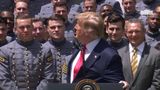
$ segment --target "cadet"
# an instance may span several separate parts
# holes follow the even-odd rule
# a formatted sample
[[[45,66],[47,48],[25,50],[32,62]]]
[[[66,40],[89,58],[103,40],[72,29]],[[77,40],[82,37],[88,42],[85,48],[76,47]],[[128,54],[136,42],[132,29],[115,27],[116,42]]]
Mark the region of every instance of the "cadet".
[[[13,40],[12,37],[8,36],[7,35],[7,30],[8,32],[7,27],[7,25],[5,21],[1,16],[0,19],[0,47],[12,41]]]
[[[7,35],[12,37],[15,38],[15,35],[13,31],[14,23],[14,16],[12,12],[8,10],[5,10],[1,12],[0,15],[0,16],[6,20],[7,28],[8,30]]]
[[[147,20],[147,25],[146,29],[147,29],[145,37],[145,39],[147,43],[148,44],[154,47],[155,46],[159,43],[157,42],[160,42],[160,30],[159,32],[160,26],[158,24],[158,14],[155,12],[153,12],[149,14]]]
[[[39,42],[43,44],[44,43],[47,41],[49,36],[47,31],[46,28],[46,27],[43,22],[42,19],[38,18],[34,18],[32,19],[33,23],[32,21],[33,26],[33,30],[32,34],[34,35],[34,39],[38,40]]]
[[[15,17],[19,14],[29,14],[29,7],[28,2],[24,1],[26,0],[22,1],[24,0],[20,0],[15,3],[14,13]]]
[[[69,22],[68,18],[68,14],[69,10],[67,4],[63,2],[60,2],[62,3],[55,4],[54,8],[55,14],[60,15],[65,19],[65,35],[66,39],[70,41],[71,43],[73,41],[74,37],[73,27],[73,23]]]
[[[55,74],[54,82],[62,83],[66,83],[68,81],[66,81],[67,65],[69,59],[69,55],[73,54],[72,53],[73,47],[72,43],[71,43],[65,39],[64,35],[65,27],[64,20],[61,16],[57,15],[50,17],[47,22],[47,29],[51,38],[49,41],[48,41],[43,45],[45,49],[50,50],[51,50],[52,54],[55,55],[56,53],[56,57],[53,63],[54,65],[54,67],[53,67],[55,71],[56,75]]]
[[[37,16],[37,17],[46,18],[47,18],[53,15],[54,13],[53,9],[55,4],[62,2],[66,2],[66,0],[50,0],[51,3],[46,4],[42,6],[41,5],[41,9]]]
[[[32,22],[31,18],[27,15],[22,15],[24,16],[18,16],[15,22],[15,27],[14,29],[17,36],[17,39],[6,45],[0,48],[0,83],[1,87],[0,88],[3,90],[43,90],[42,88],[47,85],[47,80],[51,80],[52,77],[53,79],[53,73],[52,66],[53,68],[51,61],[53,60],[51,55],[52,54],[44,51],[46,50],[42,49],[41,44],[37,42],[33,39],[32,30],[33,29]]]
[[[124,17],[127,18],[140,18],[140,13],[137,11],[135,5],[136,7],[136,0],[122,0],[122,4],[124,9],[125,14],[124,12]]]

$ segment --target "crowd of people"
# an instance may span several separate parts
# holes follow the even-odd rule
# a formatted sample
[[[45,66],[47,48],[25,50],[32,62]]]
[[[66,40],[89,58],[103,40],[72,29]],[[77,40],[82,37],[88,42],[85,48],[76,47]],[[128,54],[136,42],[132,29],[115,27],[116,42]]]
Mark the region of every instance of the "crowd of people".
[[[33,17],[30,13],[29,9],[31,1],[29,0],[14,0],[13,5],[14,5],[14,9],[7,8],[0,11],[0,90],[46,90],[47,85],[50,83],[76,83],[85,79],[91,79],[98,83],[122,83],[125,90],[160,90],[160,0],[139,0],[138,2],[135,0],[121,0],[121,3],[117,0],[81,0],[81,2],[72,4],[70,0],[51,0],[51,2],[41,7],[40,12]]]

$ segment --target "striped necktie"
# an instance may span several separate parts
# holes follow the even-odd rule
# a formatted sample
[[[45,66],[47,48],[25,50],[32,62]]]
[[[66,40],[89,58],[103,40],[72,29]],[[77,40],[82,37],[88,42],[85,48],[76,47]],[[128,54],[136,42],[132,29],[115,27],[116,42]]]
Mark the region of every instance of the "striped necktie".
[[[137,52],[137,48],[134,48],[132,52],[133,52],[132,58],[131,65],[133,75],[134,77],[137,71],[138,65],[138,59],[137,55],[138,57]]]

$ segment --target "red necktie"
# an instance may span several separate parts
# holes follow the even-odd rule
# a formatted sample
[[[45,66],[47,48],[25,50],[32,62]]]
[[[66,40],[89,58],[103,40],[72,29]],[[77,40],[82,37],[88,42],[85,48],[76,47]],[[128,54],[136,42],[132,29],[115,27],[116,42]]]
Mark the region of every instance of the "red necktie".
[[[83,64],[84,54],[85,56],[85,51],[86,47],[83,47],[81,50],[79,59],[78,60],[75,66],[74,71],[74,80],[77,75],[79,71]]]

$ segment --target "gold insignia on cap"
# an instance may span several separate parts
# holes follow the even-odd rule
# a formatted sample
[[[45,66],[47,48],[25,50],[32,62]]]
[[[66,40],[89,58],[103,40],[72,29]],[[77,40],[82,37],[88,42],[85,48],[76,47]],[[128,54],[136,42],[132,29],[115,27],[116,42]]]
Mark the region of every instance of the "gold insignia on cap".
[[[0,63],[5,61],[5,58],[0,56]]]

